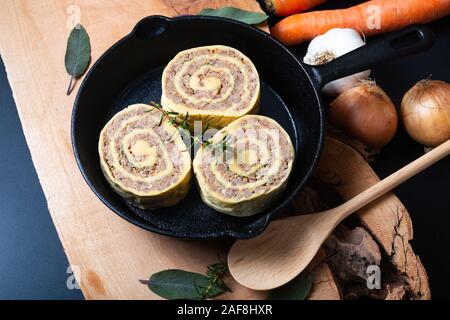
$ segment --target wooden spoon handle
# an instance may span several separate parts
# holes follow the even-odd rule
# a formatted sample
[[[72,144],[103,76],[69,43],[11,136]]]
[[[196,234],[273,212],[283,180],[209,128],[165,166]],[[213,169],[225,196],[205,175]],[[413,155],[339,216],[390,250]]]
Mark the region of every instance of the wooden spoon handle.
[[[341,220],[390,191],[402,183],[433,164],[450,154],[450,140],[449,140],[419,158],[396,172],[392,174],[363,192],[348,201],[339,207],[337,216],[339,216],[339,220]]]

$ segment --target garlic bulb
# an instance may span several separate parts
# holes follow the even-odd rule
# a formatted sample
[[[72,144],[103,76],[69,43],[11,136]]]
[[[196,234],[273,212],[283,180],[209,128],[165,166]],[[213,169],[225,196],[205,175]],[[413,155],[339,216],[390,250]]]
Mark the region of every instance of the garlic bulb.
[[[310,65],[319,65],[324,64],[333,60],[336,58],[365,45],[365,43],[361,36],[356,30],[349,28],[335,28],[328,31],[322,35],[318,36],[311,41],[308,47],[307,53],[303,59],[303,62]],[[359,80],[368,78],[370,74],[370,69],[362,72],[339,79],[331,82],[324,86],[323,91],[329,95],[336,96],[353,87],[358,84]]]

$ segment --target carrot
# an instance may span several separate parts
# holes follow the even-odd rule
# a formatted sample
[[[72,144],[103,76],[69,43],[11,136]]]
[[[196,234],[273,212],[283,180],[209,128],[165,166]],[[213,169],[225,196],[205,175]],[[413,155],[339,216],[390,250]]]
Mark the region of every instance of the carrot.
[[[269,11],[279,16],[288,16],[296,13],[303,12],[314,7],[320,5],[328,0],[265,0],[266,6]]]
[[[293,15],[283,19],[274,26],[271,30],[272,35],[286,45],[295,45],[310,40],[319,35],[320,35],[333,28],[352,28],[361,32],[366,36],[379,34],[397,30],[414,23],[427,23],[450,14],[450,0],[373,0],[345,9],[317,11]]]

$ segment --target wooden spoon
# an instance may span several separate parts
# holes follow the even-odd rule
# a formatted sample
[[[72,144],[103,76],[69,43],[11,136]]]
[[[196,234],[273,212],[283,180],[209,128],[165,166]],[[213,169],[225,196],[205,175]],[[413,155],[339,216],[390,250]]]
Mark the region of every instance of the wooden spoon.
[[[268,290],[282,286],[297,276],[306,268],[318,251],[323,243],[342,220],[363,207],[391,190],[402,183],[446,156],[450,154],[450,140],[449,140],[393,174],[336,208],[313,214],[289,217],[272,222],[262,234],[249,240],[239,240],[234,243],[228,255],[228,261],[230,272],[234,279],[242,285],[255,290]]]

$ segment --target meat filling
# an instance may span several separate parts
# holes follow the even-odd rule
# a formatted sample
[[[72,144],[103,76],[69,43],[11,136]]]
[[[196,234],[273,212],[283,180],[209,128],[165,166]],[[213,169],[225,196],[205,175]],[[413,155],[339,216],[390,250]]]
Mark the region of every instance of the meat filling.
[[[162,126],[158,125],[160,115],[158,111],[150,111],[142,109],[134,109],[128,113],[121,114],[110,123],[108,128],[104,131],[103,136],[102,154],[107,165],[113,177],[127,188],[142,192],[147,192],[155,190],[163,190],[168,188],[177,181],[184,170],[186,165],[181,161],[183,152],[172,139],[173,133],[169,132]],[[145,162],[150,156],[146,154],[133,154],[132,146],[138,142],[145,143],[154,151],[153,157],[155,160],[149,165],[145,165]],[[158,178],[159,174],[167,169],[171,169],[169,173]],[[170,164],[163,155],[165,153],[169,155]],[[116,168],[117,164],[118,163],[113,159],[117,158],[120,168]],[[130,137],[124,146],[126,136]],[[149,182],[147,181],[150,177],[154,178]]]
[[[164,88],[167,98],[178,104],[182,104],[190,108],[200,110],[225,110],[230,109],[236,111],[246,110],[257,93],[257,89],[259,82],[257,73],[250,61],[243,58],[241,54],[234,50],[226,50],[214,48],[206,48],[178,56],[166,73],[167,80]],[[207,90],[203,88],[203,84],[206,78],[213,78],[221,84],[214,90]],[[200,85],[196,88],[191,87],[191,82],[194,76]],[[231,60],[217,58],[211,54],[218,54],[222,57],[234,58]],[[182,72],[179,83],[176,83],[177,75]]]
[[[248,152],[253,152],[257,157],[253,159],[251,164],[242,163],[239,168],[244,172],[248,171],[256,166],[257,170],[248,175],[242,175],[230,169],[229,158],[224,161],[219,161],[213,149],[206,151],[202,155],[201,173],[208,185],[208,189],[219,194],[228,199],[239,200],[252,197],[253,195],[263,194],[280,185],[289,175],[293,158],[292,145],[289,138],[283,131],[279,134],[275,136],[267,135],[264,140],[251,143],[247,143],[245,147]],[[274,124],[263,119],[252,119],[239,124],[244,128],[250,125],[256,133],[260,129],[269,129],[279,130]],[[238,144],[241,138],[247,135],[244,129],[236,132],[227,132],[228,138],[235,142],[230,145],[231,149]],[[263,143],[268,156],[264,162],[261,162],[262,155],[261,146]],[[246,187],[249,183],[252,187]],[[222,181],[226,181],[225,185]]]

